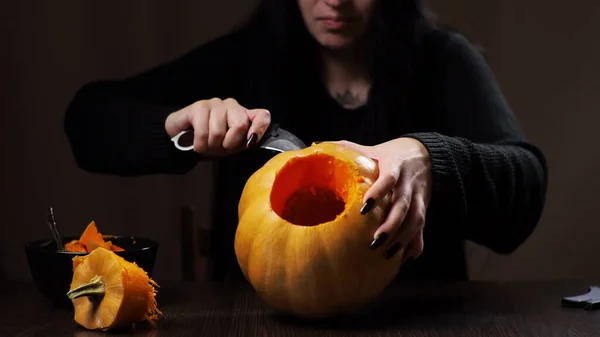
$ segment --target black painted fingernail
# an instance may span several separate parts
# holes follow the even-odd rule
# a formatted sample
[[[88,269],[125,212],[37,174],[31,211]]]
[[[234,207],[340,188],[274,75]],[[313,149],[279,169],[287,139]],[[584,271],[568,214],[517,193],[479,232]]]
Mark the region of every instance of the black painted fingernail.
[[[398,243],[395,243],[387,250],[385,254],[385,258],[388,260],[390,259],[401,249],[402,245],[403,244],[396,242]]]
[[[370,249],[374,250],[380,247],[387,239],[388,235],[386,232],[382,232],[377,238],[373,240],[370,246]]]
[[[247,144],[247,148],[249,148],[256,144],[258,136],[256,133],[252,133],[248,139]]]
[[[375,204],[375,200],[373,198],[369,198],[363,205],[360,210],[360,213],[363,215],[367,213],[373,208]]]

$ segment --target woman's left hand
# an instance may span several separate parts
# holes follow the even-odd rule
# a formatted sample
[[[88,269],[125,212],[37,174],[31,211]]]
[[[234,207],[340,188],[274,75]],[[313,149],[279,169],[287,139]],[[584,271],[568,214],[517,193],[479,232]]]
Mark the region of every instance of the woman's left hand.
[[[341,141],[337,143],[351,149],[356,150],[377,161],[379,168],[379,177],[365,194],[361,211],[362,215],[368,213],[378,201],[391,191],[392,195],[392,205],[386,219],[375,232],[371,248],[376,249],[382,246],[386,247],[385,258],[390,258],[403,249],[405,253],[404,260],[420,256],[424,249],[423,234],[426,212],[430,198],[432,181],[431,166],[429,154],[423,144],[413,138],[399,138],[374,146],[365,146],[346,141]]]

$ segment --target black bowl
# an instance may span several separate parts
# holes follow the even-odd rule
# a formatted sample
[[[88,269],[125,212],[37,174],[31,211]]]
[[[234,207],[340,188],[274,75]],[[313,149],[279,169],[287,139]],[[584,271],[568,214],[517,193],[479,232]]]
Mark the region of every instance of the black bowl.
[[[41,293],[52,301],[57,307],[72,307],[72,301],[65,295],[69,290],[73,275],[73,264],[72,259],[76,256],[86,255],[89,253],[61,252],[57,251],[56,246],[53,240],[43,239],[30,242],[25,245],[26,254],[32,277],[37,288]],[[109,240],[126,251],[115,253],[130,262],[135,262],[138,266],[142,268],[152,277],[152,273],[155,262],[158,249],[158,243],[154,240],[139,237],[115,236]],[[80,237],[62,237],[63,244],[77,239]]]

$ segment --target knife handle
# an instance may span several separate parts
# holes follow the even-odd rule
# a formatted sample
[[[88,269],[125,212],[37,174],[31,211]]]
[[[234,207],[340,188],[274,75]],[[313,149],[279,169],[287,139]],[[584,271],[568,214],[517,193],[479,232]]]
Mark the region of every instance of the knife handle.
[[[171,139],[171,140],[176,148],[182,151],[189,151],[193,150],[194,129],[188,129],[182,131]],[[278,135],[277,131],[280,126],[276,123],[271,123],[268,127],[262,138],[259,140],[255,146],[262,142],[266,139],[270,137],[275,137]]]

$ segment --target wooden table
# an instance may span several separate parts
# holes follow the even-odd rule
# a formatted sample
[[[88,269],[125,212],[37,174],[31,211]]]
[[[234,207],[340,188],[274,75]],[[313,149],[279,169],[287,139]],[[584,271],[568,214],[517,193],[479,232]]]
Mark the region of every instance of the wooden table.
[[[32,284],[19,282],[0,282],[0,337],[25,336],[68,336],[72,337],[119,336],[177,337],[182,336],[216,337],[223,336],[389,336],[458,336],[462,337],[509,336],[525,337],[530,336],[550,337],[555,336],[600,336],[600,311],[590,311],[561,307],[561,297],[587,292],[587,283],[487,283],[483,282],[461,283],[401,283],[390,288],[382,299],[363,313],[347,318],[315,323],[309,323],[276,315],[265,306],[247,284],[233,284],[162,282],[157,300],[164,315],[153,329],[148,328],[116,333],[100,333],[83,330],[74,323],[71,310],[54,308],[40,295]]]

